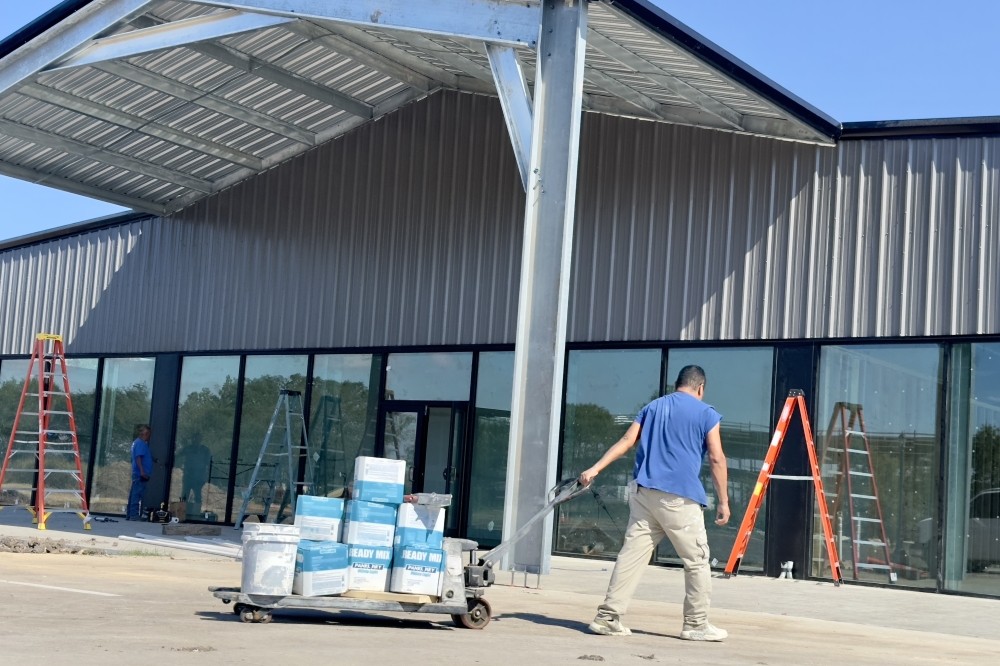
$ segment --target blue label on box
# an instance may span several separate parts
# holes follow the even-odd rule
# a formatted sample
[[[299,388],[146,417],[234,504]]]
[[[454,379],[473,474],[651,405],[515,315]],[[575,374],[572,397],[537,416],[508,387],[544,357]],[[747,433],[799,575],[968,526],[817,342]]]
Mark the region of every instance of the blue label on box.
[[[383,503],[390,504],[402,504],[404,495],[404,485],[400,484],[376,481],[356,480],[353,487],[352,497],[357,500]]]
[[[345,502],[343,499],[300,495],[297,499],[295,515],[317,517],[334,518],[339,519],[343,517],[345,509]]]
[[[421,528],[403,527],[397,527],[394,539],[394,547],[417,545],[424,545],[432,548],[441,549],[443,546],[443,533],[438,531],[434,531]]]
[[[357,500],[352,500],[347,503],[347,507],[346,511],[348,520],[352,522],[381,524],[395,526],[396,522],[396,506],[388,504]]]
[[[348,545],[332,542],[299,541],[295,568],[297,572],[311,572],[346,569],[348,565]]]

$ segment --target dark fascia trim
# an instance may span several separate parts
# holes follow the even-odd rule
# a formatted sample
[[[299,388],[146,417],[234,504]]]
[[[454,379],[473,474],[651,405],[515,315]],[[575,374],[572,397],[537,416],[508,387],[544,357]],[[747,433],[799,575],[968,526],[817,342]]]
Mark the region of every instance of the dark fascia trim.
[[[879,121],[843,122],[842,139],[892,138],[897,137],[922,137],[993,136],[1000,135],[1000,116],[977,117]]]
[[[0,41],[0,61],[4,58],[32,40],[89,4],[93,0],[64,0],[62,2]]]
[[[0,242],[0,252],[32,245],[55,239],[61,239],[100,229],[117,226],[139,220],[156,217],[148,213],[135,211],[127,211],[54,228],[14,238]]]
[[[840,138],[841,124],[832,117],[795,95],[697,32],[680,22],[648,0],[613,0],[612,4],[618,8],[724,73],[734,80],[757,93],[823,134],[833,139]]]

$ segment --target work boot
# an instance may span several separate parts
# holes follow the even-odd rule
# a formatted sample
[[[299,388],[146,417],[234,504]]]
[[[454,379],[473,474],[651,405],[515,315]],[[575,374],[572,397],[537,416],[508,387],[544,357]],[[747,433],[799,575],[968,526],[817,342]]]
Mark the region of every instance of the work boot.
[[[599,614],[589,626],[588,629],[593,633],[601,635],[607,635],[628,636],[632,633],[628,628],[621,624],[620,619],[616,616]]]
[[[685,624],[679,637],[684,640],[699,641],[720,642],[726,639],[728,635],[728,631],[715,627],[707,622],[702,627],[693,627]]]

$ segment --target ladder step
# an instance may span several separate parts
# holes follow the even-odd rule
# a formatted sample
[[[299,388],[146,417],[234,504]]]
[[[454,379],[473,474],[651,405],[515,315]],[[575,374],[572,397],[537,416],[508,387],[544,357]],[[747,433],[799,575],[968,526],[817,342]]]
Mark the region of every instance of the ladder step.
[[[861,545],[886,546],[884,542],[879,541],[859,540],[854,540],[853,543]]]
[[[857,517],[853,517],[853,520],[865,522],[879,523],[882,522],[878,519],[873,518]]]
[[[851,471],[848,473],[854,476],[861,476],[866,477],[873,478],[873,474],[869,473]]]
[[[885,570],[891,569],[889,565],[879,564],[855,563],[857,568],[864,568]]]
[[[851,453],[861,454],[868,455],[868,453],[866,450],[852,449],[848,449],[848,452]]]
[[[54,391],[43,391],[41,395],[48,396],[56,395],[61,396],[68,396],[68,394],[64,392]],[[24,395],[29,396],[37,397],[40,395],[37,393],[27,393]]]
[[[814,477],[810,476],[779,475],[770,474],[768,478],[775,479],[787,480],[806,481],[812,481]]]
[[[856,435],[864,437],[866,436],[866,433],[862,431],[854,430],[847,430],[845,435],[851,436]]]
[[[875,496],[870,495],[852,494],[851,497],[854,498],[864,499],[871,500],[875,500],[879,499]]]

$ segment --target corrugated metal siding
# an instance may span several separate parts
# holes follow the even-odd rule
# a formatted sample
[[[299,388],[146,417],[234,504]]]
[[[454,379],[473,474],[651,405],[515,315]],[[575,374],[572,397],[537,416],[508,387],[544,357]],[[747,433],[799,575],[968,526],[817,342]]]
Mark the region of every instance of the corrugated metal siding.
[[[434,94],[164,219],[152,219],[0,253],[0,353],[26,353],[35,331],[61,331],[75,353],[98,353],[359,346],[512,343],[515,331],[524,199],[499,104],[493,98],[451,92]],[[829,148],[587,113],[583,125],[568,337],[571,341],[760,339],[1000,333],[999,138],[860,140]]]
[[[494,343],[514,340],[524,198],[501,111],[495,99],[447,92],[407,107],[192,206],[170,218],[153,219],[0,253],[0,323],[3,327],[0,353],[27,353],[33,333],[42,330],[65,334],[70,352],[82,353]]]
[[[897,139],[846,141],[832,148],[777,141],[685,127],[590,115],[583,131],[569,337],[572,341],[759,339],[1000,333],[997,298],[1000,274],[998,138]]]

